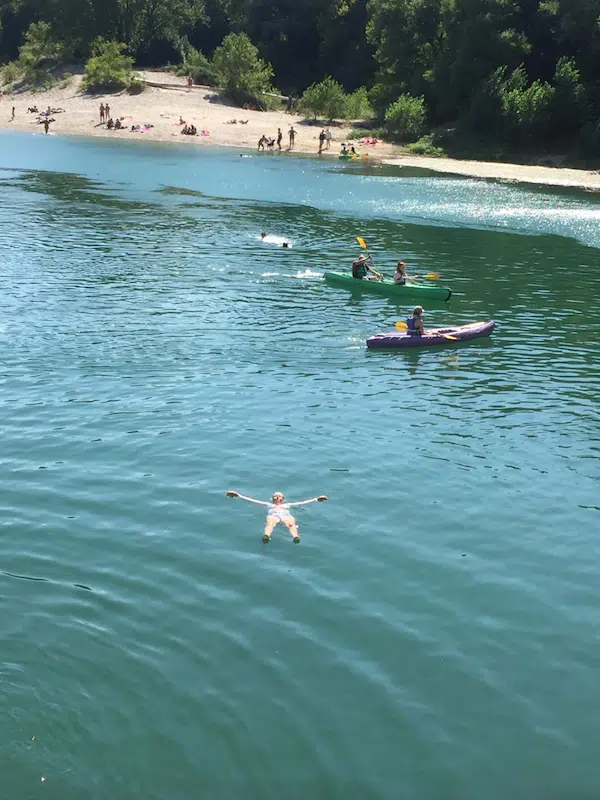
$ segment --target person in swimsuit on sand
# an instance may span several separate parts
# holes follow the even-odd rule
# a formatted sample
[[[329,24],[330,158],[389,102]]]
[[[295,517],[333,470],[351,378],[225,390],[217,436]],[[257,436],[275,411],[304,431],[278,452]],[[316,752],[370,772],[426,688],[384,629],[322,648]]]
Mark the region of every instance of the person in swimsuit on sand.
[[[263,538],[263,542],[266,543],[270,542],[272,532],[276,525],[281,522],[287,527],[293,539],[294,543],[300,543],[300,538],[296,521],[290,512],[289,507],[309,504],[317,501],[322,502],[328,499],[325,495],[303,501],[292,502],[286,503],[284,496],[280,491],[273,494],[271,502],[262,501],[246,496],[242,495],[235,491],[227,491],[227,496],[234,498],[239,498],[257,504],[267,506],[268,510]]]

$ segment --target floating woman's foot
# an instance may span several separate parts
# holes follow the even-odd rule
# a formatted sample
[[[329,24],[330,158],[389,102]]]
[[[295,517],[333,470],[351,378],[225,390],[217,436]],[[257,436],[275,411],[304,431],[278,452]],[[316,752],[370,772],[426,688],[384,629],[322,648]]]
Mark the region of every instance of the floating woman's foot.
[[[299,535],[295,535],[293,538],[294,543],[298,544],[299,542],[300,544],[300,537]]]
[[[265,533],[262,539],[263,543],[269,543],[271,538],[271,536],[270,535]]]

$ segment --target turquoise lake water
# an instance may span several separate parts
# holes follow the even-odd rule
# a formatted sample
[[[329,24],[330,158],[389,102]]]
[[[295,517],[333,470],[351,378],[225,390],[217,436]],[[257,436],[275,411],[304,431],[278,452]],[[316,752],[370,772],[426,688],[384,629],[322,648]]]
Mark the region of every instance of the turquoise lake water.
[[[593,800],[599,796],[600,462],[598,323],[600,316],[600,196],[271,154],[242,158],[237,151],[6,134],[0,136],[0,298],[2,477],[0,552],[0,800],[189,800],[314,800]],[[420,272],[438,271],[454,292],[451,301],[426,308],[426,326],[493,318],[498,325],[491,339],[435,350],[387,353],[367,352],[364,339],[406,317],[411,307],[326,286],[322,270],[349,265],[359,252],[355,236],[364,236],[378,266],[389,271],[398,256]],[[299,509],[300,546],[278,527],[269,546],[262,545],[263,509],[225,496],[228,488],[266,500],[277,489],[295,501],[326,493],[330,501]]]

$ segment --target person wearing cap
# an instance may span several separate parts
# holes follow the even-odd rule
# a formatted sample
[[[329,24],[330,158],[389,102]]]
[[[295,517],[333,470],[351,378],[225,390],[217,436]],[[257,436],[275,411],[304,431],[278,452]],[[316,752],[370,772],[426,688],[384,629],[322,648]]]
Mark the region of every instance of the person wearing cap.
[[[367,263],[369,257],[365,255],[361,255],[352,263],[352,274],[353,278],[361,280],[362,279],[372,280],[377,278],[377,274]],[[369,272],[373,274],[373,279],[368,274]]]
[[[407,334],[411,336],[421,336],[425,333],[422,317],[424,310],[422,306],[416,306],[413,311],[413,316],[406,319],[407,327]]]

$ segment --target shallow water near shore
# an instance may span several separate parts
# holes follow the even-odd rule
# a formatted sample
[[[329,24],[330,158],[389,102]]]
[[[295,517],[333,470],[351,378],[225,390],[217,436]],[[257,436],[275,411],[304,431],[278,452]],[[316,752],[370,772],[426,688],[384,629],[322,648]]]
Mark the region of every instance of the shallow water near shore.
[[[597,665],[600,498],[597,325],[600,309],[600,200],[596,196],[269,154],[242,159],[236,151],[9,134],[0,135],[2,482],[0,685],[0,795],[3,800],[253,798],[525,800],[597,797],[600,792]],[[359,251],[355,236],[364,236],[379,268],[389,272],[398,256],[417,272],[437,271],[454,293],[451,301],[426,308],[426,326],[495,318],[492,339],[433,351],[367,353],[364,340],[411,313],[395,301],[326,287],[322,270],[350,264]],[[278,488],[294,501],[326,493],[330,501],[298,510],[301,545],[279,530],[262,546],[263,509],[225,496],[227,488],[265,499]]]

